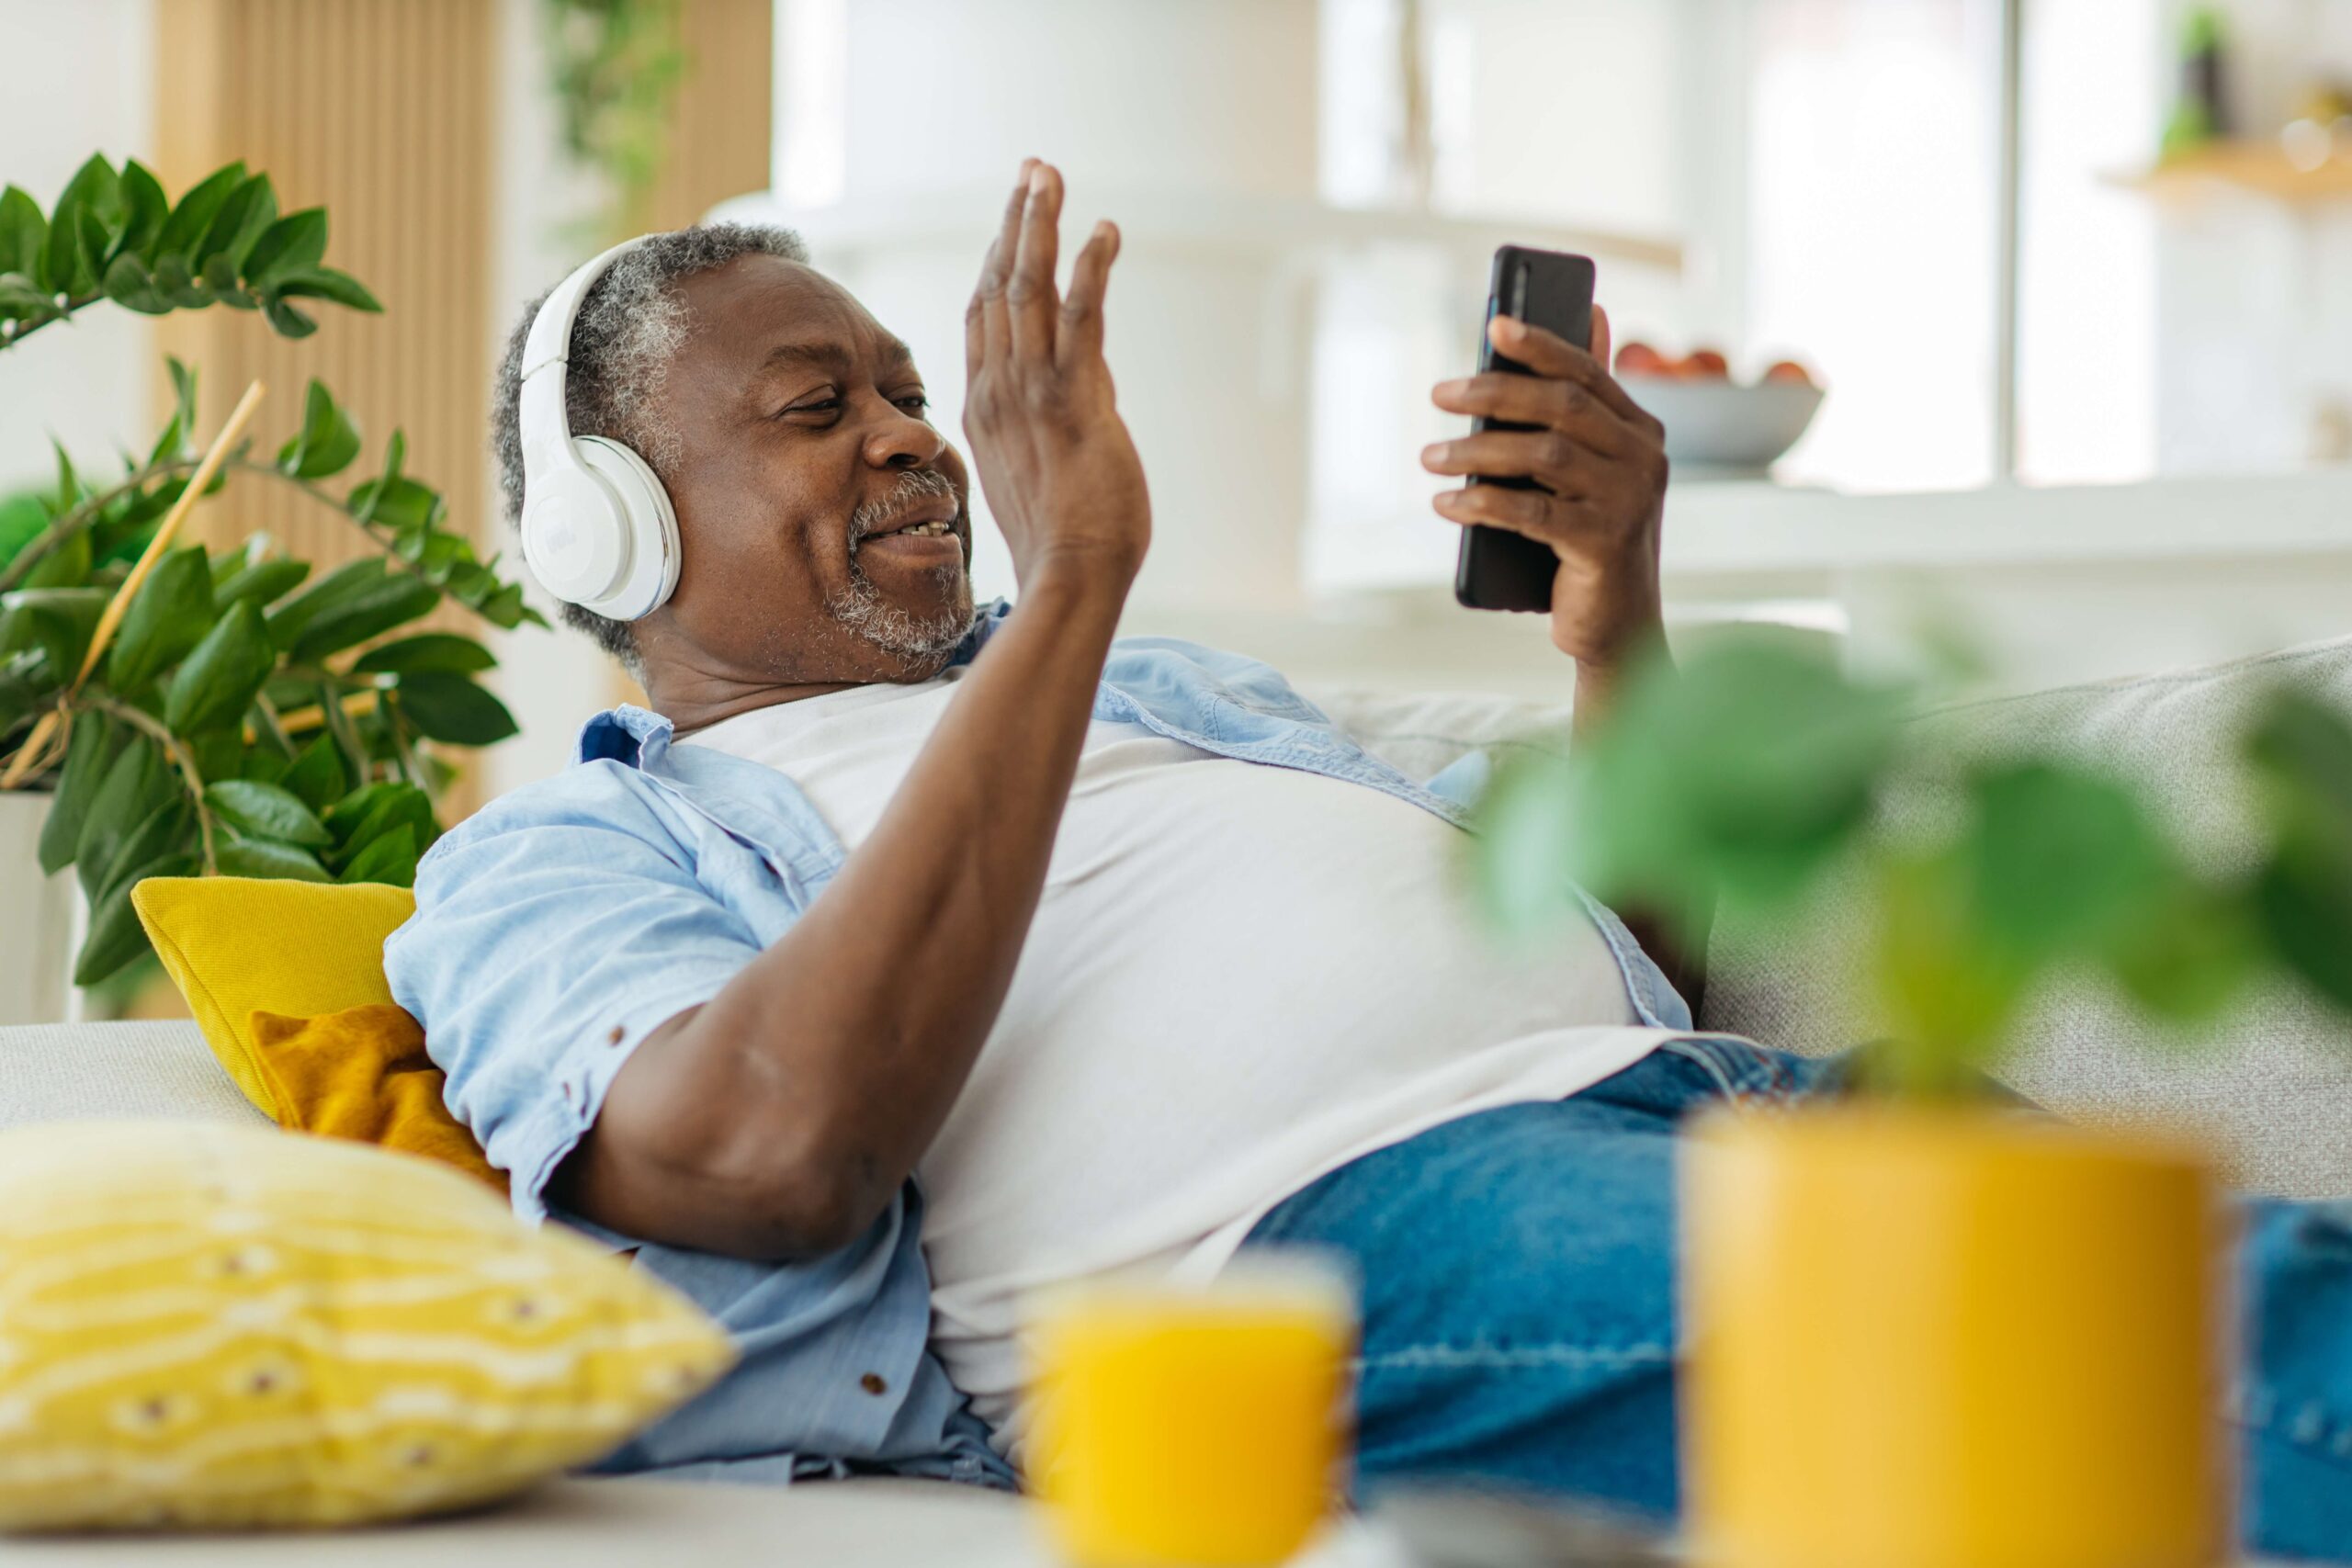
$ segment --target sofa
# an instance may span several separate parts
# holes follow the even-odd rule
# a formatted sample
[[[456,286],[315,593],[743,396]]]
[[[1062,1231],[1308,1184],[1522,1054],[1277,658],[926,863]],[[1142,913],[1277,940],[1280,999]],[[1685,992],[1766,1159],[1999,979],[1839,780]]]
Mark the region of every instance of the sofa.
[[[480,1516],[332,1538],[153,1539],[137,1544],[139,1557],[179,1562],[431,1563],[473,1555],[513,1565],[641,1563],[691,1542],[698,1563],[1022,1563],[1051,1561],[1025,1509],[1005,1497],[918,1483],[868,1481],[785,1489],[715,1487],[643,1480],[573,1480]],[[2297,995],[2258,995],[2202,1043],[2155,1042],[2109,998],[2081,988],[2053,992],[2031,1014],[2002,1077],[2030,1096],[2071,1117],[2109,1123],[2160,1122],[2201,1134],[2236,1180],[2251,1190],[2301,1196],[2352,1193],[2352,1032]],[[2129,772],[2205,852],[2224,859],[2246,851],[2246,807],[2222,763],[2242,719],[2273,682],[2293,677],[2352,705],[2352,638],[2222,665],[1928,710],[1912,720],[1935,738],[1973,751],[2052,747]],[[131,1022],[0,1028],[0,1126],[102,1117],[191,1117],[261,1122],[187,1022]],[[1869,1038],[1875,1027],[1852,982],[1857,919],[1833,889],[1806,934],[1729,923],[1716,932],[1701,1025],[1815,1055]],[[1564,745],[1566,712],[1485,696],[1416,696],[1340,691],[1317,694],[1334,718],[1375,751],[1424,777],[1472,750]],[[10,1562],[114,1561],[130,1549],[120,1540],[11,1542]]]

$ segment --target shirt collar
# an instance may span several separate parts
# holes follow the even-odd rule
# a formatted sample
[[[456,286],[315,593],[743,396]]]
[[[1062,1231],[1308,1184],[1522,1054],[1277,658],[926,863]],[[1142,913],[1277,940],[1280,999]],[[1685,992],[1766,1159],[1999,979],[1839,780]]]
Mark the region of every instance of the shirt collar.
[[[672,741],[675,727],[667,717],[639,705],[624,704],[592,716],[582,728],[575,747],[574,763],[610,759],[640,769],[656,764]],[[1011,611],[1010,602],[1000,598],[981,607],[950,661],[951,665],[968,664]]]

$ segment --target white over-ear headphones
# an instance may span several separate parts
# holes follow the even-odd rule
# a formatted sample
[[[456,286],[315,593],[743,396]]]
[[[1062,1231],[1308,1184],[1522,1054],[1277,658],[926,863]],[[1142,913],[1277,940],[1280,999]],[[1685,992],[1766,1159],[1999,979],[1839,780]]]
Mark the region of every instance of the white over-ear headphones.
[[[525,480],[521,531],[525,558],[533,573],[557,597],[613,619],[631,621],[650,614],[668,600],[679,580],[680,537],[673,503],[650,466],[627,445],[598,435],[573,436],[569,426],[566,388],[571,330],[590,288],[616,260],[644,241],[639,238],[614,247],[578,268],[548,296],[526,335],[519,400],[519,422]]]

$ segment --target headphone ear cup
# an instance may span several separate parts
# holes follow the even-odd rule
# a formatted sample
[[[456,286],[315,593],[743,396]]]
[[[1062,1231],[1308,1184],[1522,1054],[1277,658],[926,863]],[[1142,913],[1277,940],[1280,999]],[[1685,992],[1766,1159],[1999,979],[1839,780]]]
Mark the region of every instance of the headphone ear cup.
[[[619,504],[619,521],[628,536],[628,568],[612,592],[583,606],[610,618],[631,621],[650,614],[667,601],[676,587],[681,558],[679,532],[673,504],[662,481],[644,459],[628,446],[600,435],[575,436],[572,447],[583,466],[605,482]]]

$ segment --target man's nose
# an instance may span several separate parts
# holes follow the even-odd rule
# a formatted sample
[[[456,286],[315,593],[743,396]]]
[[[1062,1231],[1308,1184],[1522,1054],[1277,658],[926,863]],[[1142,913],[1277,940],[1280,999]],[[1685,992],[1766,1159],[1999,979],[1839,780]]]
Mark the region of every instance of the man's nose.
[[[909,468],[925,466],[934,461],[944,447],[944,438],[927,422],[910,415],[895,405],[866,438],[865,456],[869,465],[883,468]]]

